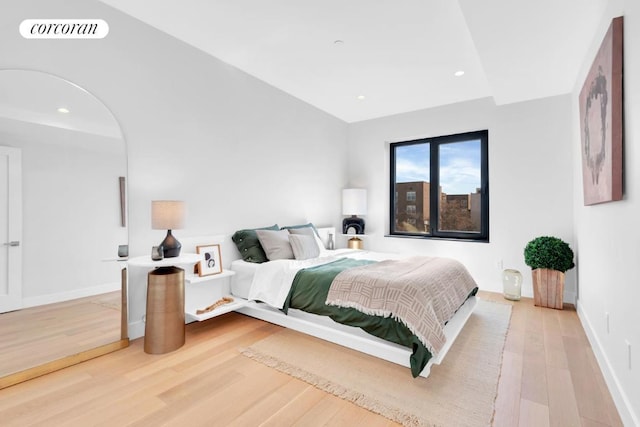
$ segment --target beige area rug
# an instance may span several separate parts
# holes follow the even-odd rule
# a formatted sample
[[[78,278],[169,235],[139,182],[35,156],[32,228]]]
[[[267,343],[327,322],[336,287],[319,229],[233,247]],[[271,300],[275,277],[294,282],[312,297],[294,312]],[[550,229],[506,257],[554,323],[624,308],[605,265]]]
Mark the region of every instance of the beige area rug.
[[[505,339],[511,315],[511,306],[481,300],[441,365],[434,365],[428,378],[412,378],[410,369],[287,329],[270,336],[243,350],[243,354],[271,367],[303,380],[319,388],[404,425],[413,426],[489,426],[492,420]]]

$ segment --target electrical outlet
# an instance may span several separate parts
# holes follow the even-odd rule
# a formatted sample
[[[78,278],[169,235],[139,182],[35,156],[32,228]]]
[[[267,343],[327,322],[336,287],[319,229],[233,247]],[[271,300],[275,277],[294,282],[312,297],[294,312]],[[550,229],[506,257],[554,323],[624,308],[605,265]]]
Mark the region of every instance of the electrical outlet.
[[[610,332],[610,319],[609,312],[605,312],[606,331],[607,334],[611,333]]]
[[[628,369],[631,370],[632,368],[632,360],[631,347],[631,343],[627,340],[625,340],[626,346],[627,346],[628,362]]]

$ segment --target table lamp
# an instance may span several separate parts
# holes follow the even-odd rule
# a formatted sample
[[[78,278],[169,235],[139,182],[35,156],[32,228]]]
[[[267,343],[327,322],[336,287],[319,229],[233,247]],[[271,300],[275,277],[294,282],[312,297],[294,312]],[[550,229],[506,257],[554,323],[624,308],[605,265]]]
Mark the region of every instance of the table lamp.
[[[179,241],[172,235],[172,230],[183,228],[185,213],[185,203],[182,201],[161,200],[157,201],[152,201],[152,229],[167,229],[167,235],[160,245],[162,249],[165,258],[176,257],[180,255],[181,245]]]
[[[356,215],[363,215],[367,213],[367,195],[365,189],[352,189],[343,189],[342,196],[343,215],[349,215],[349,217],[343,219],[343,234],[348,234],[349,229],[353,228],[356,234],[364,234],[365,226],[365,222],[363,218],[360,218]],[[352,237],[348,243],[348,248],[362,248],[362,240],[356,237]]]

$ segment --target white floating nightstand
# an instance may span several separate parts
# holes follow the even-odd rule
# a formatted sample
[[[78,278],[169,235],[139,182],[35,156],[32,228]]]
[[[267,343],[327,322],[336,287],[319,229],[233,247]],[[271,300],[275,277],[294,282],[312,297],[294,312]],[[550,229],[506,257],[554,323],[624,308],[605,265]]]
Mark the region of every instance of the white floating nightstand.
[[[249,302],[247,300],[230,295],[230,288],[229,279],[236,273],[231,270],[224,270],[220,273],[206,276],[188,275],[185,279],[186,284],[185,289],[185,319],[187,322],[198,321],[202,321],[213,318],[220,315],[228,313],[244,306]],[[197,310],[202,310],[225,297],[233,298],[233,302],[223,304],[208,312],[197,314]]]
[[[231,270],[225,270],[220,273],[212,275],[203,276],[199,276],[194,274],[189,274],[185,276],[185,280],[187,284],[199,283],[204,282],[215,280],[235,275],[235,272]]]

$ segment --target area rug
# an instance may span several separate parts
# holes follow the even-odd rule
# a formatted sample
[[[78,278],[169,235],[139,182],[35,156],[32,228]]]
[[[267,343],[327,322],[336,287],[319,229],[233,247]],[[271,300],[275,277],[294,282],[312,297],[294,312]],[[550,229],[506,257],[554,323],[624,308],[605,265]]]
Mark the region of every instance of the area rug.
[[[428,378],[412,378],[409,369],[359,352],[287,329],[270,336],[241,351],[246,356],[300,379],[337,396],[407,426],[489,426],[492,420],[505,339],[511,315],[511,306],[481,300],[441,365],[434,365]]]

